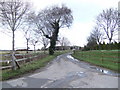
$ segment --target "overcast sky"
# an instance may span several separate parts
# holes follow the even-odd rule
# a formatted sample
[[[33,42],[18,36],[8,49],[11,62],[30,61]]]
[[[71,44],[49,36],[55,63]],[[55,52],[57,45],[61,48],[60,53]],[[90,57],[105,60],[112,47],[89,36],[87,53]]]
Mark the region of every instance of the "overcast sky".
[[[60,29],[60,34],[68,38],[72,45],[82,46],[86,45],[87,41],[86,40],[93,28],[95,24],[95,19],[98,14],[104,10],[111,7],[116,8],[118,7],[118,4],[119,0],[29,0],[31,1],[33,5],[32,4],[34,10],[38,11],[45,8],[46,7],[54,5],[59,5],[64,4],[69,8],[72,10],[74,19],[72,26],[69,29],[67,28]],[[8,34],[7,32],[0,32],[0,49],[12,49],[12,34]],[[24,37],[22,33],[18,30],[15,34],[15,48],[25,48],[26,46],[26,42]],[[41,48],[41,45],[38,45],[36,49]],[[34,47],[30,46],[31,49],[34,49],[32,48]]]

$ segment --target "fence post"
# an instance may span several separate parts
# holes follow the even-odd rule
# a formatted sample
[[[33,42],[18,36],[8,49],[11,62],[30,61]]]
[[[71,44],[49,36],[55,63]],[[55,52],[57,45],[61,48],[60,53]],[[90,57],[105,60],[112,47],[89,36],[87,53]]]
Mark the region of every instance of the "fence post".
[[[83,52],[81,50],[81,56],[83,59]]]
[[[88,55],[90,61],[90,55],[91,49],[90,52],[89,51]]]
[[[103,63],[103,51],[102,53],[102,65]],[[102,71],[103,72],[104,72],[103,68]]]
[[[102,65],[103,63],[103,51],[102,53]]]
[[[23,57],[24,58],[26,58],[25,54],[26,55],[24,52]],[[25,60],[23,60],[23,61],[25,65]]]
[[[12,55],[12,68],[10,69],[15,70],[16,70],[16,67],[15,58],[16,60],[15,56],[15,52],[13,50],[11,57]]]

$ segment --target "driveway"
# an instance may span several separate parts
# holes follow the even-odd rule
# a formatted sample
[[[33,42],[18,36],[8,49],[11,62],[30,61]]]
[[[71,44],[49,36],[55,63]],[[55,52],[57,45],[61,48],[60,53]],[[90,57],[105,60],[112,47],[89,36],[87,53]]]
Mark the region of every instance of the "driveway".
[[[91,65],[82,61],[78,61],[78,60],[73,58],[69,53],[58,56],[56,59],[55,59],[49,63],[48,64],[47,66],[39,70],[35,71],[35,73],[29,75],[16,79],[14,79],[2,82],[2,87],[5,88],[118,88],[118,74],[113,72],[112,71],[101,68],[94,66]]]

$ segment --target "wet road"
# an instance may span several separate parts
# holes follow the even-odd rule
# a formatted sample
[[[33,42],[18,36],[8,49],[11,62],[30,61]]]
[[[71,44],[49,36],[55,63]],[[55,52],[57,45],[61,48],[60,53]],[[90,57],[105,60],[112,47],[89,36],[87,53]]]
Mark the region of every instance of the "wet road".
[[[90,64],[83,62],[73,58],[71,55],[67,54],[65,54],[58,56],[58,57],[48,64],[45,68],[41,70],[37,70],[36,73],[16,79],[6,81],[2,82],[2,87],[5,88],[118,88],[118,74],[105,69],[99,68],[95,66],[91,66]]]

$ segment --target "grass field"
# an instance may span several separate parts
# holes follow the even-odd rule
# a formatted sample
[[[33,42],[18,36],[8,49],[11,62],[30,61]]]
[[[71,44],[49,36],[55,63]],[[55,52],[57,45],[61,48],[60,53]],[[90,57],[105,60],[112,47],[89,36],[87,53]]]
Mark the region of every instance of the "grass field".
[[[11,60],[12,57],[10,56],[4,56],[7,55],[11,54],[11,51],[0,51],[0,60]],[[43,52],[45,51],[39,51],[33,52],[35,51],[29,51],[29,53],[26,53],[26,51],[16,51],[16,54],[31,55],[33,56],[41,53],[45,53]],[[48,54],[48,51],[44,52],[47,54]]]
[[[116,71],[120,72],[120,68],[118,67],[120,64],[120,56],[119,58],[120,51],[118,50],[100,50],[102,51],[98,50],[94,50],[92,51],[76,51],[73,55],[74,57],[80,60],[82,60],[90,63],[96,65],[110,69]]]
[[[49,55],[46,57],[39,60],[34,61],[27,63],[23,65],[21,65],[21,68],[14,71],[10,70],[3,70],[2,72],[2,76],[1,80],[7,80],[13,78],[18,77],[27,73],[32,72],[35,70],[45,66],[48,62],[52,60],[59,55],[65,53],[69,51],[63,51],[61,52],[55,52],[55,54],[53,55]]]

